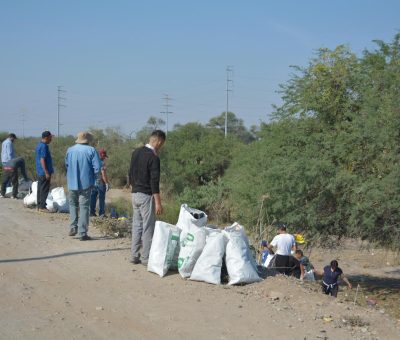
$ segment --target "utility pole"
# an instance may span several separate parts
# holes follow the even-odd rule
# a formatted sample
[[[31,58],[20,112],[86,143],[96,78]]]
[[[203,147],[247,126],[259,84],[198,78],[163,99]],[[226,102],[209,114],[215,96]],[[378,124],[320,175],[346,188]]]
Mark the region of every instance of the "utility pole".
[[[26,119],[25,118],[25,114],[22,114],[21,123],[22,121],[22,137],[25,138],[24,127]]]
[[[161,99],[165,100],[165,104],[163,106],[165,107],[165,111],[159,113],[166,114],[166,135],[168,135],[168,118],[169,114],[174,113],[170,111],[169,110],[169,109],[171,105],[169,103],[172,99],[170,98],[168,94],[165,94],[163,98]]]
[[[61,136],[60,135],[60,108],[62,107],[66,107],[66,105],[62,104],[62,101],[67,99],[61,96],[61,94],[67,92],[61,88],[64,86],[57,86],[58,96],[58,101],[57,118],[57,137]]]
[[[226,103],[225,122],[225,138],[227,137],[228,129],[228,121],[229,103],[229,92],[231,92],[231,86],[233,82],[232,78],[233,72],[233,67],[231,66],[227,66],[226,71]]]

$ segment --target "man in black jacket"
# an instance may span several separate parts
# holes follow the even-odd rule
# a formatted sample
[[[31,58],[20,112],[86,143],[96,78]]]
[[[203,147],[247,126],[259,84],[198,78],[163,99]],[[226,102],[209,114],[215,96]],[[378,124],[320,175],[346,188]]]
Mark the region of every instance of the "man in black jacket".
[[[129,179],[132,190],[133,220],[132,225],[132,258],[131,262],[135,264],[141,263],[147,265],[150,250],[154,231],[156,216],[162,214],[162,207],[159,188],[160,174],[160,161],[158,153],[165,142],[166,136],[164,132],[160,130],[154,130],[151,135],[148,144],[135,150],[132,155],[129,173]],[[140,249],[141,245],[143,246],[142,255],[140,259]]]

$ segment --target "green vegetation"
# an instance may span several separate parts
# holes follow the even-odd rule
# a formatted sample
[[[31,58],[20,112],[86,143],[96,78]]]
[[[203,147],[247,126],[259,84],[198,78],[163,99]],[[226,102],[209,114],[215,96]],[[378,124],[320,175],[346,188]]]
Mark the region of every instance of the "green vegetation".
[[[164,217],[169,223],[176,221],[180,204],[185,203],[206,211],[215,223],[224,224],[236,220],[245,225],[253,233],[277,220],[287,222],[292,231],[303,232],[311,239],[330,237],[358,237],[394,249],[400,249],[400,168],[400,33],[389,43],[376,40],[376,50],[365,52],[359,57],[342,45],[332,50],[320,49],[306,67],[295,67],[293,76],[280,88],[283,104],[274,109],[272,121],[248,130],[234,113],[228,112],[228,138],[224,137],[224,114],[214,117],[206,124],[192,123],[176,126],[168,134],[168,140],[162,152],[162,189],[166,210]],[[145,142],[150,130],[163,127],[164,121],[151,116],[146,126],[134,135],[123,136],[118,129],[93,130],[97,147],[105,147],[109,153],[108,172],[114,186],[125,186],[132,150]],[[74,143],[73,137],[56,138],[51,147],[61,182],[64,173],[63,158],[67,147]],[[30,138],[16,141],[17,151],[26,158],[31,175],[33,173],[33,152],[37,139]]]

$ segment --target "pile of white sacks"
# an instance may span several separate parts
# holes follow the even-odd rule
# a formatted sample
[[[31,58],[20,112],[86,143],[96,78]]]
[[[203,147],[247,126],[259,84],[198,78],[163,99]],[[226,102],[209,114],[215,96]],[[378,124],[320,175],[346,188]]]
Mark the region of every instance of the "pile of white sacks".
[[[158,221],[156,223],[148,264],[148,271],[156,273],[161,277],[165,276],[169,270],[178,270],[181,276],[191,280],[202,281],[214,284],[221,284],[221,271],[224,255],[229,278],[229,285],[262,281],[257,272],[257,265],[250,251],[248,239],[242,226],[236,223],[223,230],[207,227],[207,215],[203,212],[183,204],[180,211],[177,226]]]
[[[50,191],[46,200],[46,207],[49,211],[63,213],[69,213],[69,204],[63,187],[56,187]],[[23,202],[26,207],[31,207],[37,205],[37,191],[38,181],[32,183],[31,189],[29,194],[25,196]]]

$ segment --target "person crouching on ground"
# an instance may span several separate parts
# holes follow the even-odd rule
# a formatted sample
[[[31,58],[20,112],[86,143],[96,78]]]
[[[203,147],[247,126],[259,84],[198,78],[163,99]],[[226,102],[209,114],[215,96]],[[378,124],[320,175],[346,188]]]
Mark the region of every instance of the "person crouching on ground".
[[[131,247],[132,257],[131,262],[134,264],[140,264],[147,265],[150,250],[155,226],[156,213],[159,216],[162,212],[162,207],[159,188],[160,174],[160,161],[158,154],[165,142],[166,136],[164,132],[160,130],[154,130],[151,135],[148,144],[135,150],[132,154],[129,175],[129,181],[132,188],[133,221],[132,224],[132,249]],[[140,249],[141,245],[143,246],[141,259],[140,257]]]
[[[338,290],[338,280],[341,278],[347,285],[349,289],[352,289],[352,286],[348,279],[343,275],[343,271],[339,268],[337,260],[332,260],[330,265],[325,266],[322,272],[313,271],[319,275],[322,275],[322,292],[327,295],[330,295],[337,298]]]
[[[42,134],[42,139],[38,144],[36,148],[35,154],[36,164],[36,172],[38,177],[37,198],[37,208],[39,212],[49,212],[46,208],[46,200],[50,189],[51,175],[54,173],[52,161],[52,157],[48,146],[51,142],[53,136],[50,131],[44,131]]]
[[[66,154],[65,163],[67,171],[67,179],[69,194],[70,222],[70,229],[69,236],[75,236],[78,232],[79,240],[84,241],[92,239],[87,235],[89,222],[89,211],[91,192],[100,169],[100,158],[95,148],[89,145],[93,140],[93,135],[88,132],[80,132],[77,137],[76,144],[68,149]]]
[[[314,274],[314,267],[311,263],[308,257],[304,256],[303,250],[297,249],[294,256],[295,256],[300,263],[300,266],[304,267],[303,268],[302,273],[303,271],[303,275],[299,278],[302,279],[314,281],[315,281]]]
[[[91,195],[90,212],[90,216],[96,216],[96,210],[97,196],[99,203],[99,217],[105,217],[105,201],[106,193],[110,188],[110,184],[107,177],[105,159],[108,158],[106,150],[102,148],[99,151],[99,155],[101,162],[101,170],[96,181],[95,185],[92,190]]]
[[[293,256],[291,256],[291,251],[297,249],[294,237],[288,233],[287,234],[286,225],[282,224],[278,224],[278,235],[275,236],[268,246],[270,254],[274,254],[273,247],[277,248],[275,252],[275,263],[274,267],[278,272],[289,276],[292,272],[293,262]]]

